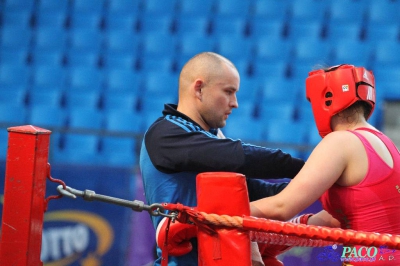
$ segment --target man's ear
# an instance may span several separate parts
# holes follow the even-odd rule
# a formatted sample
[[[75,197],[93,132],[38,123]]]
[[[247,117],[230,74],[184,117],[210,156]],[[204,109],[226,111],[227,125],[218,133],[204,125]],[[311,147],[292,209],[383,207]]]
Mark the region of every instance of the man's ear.
[[[194,89],[196,97],[200,100],[202,100],[202,91],[204,84],[204,83],[201,79],[197,79],[194,83]]]

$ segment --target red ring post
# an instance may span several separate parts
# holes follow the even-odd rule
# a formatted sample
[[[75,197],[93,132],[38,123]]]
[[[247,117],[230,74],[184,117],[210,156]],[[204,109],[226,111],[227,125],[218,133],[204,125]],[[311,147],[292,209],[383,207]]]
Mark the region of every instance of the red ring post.
[[[197,175],[196,183],[197,191],[198,210],[211,214],[237,216],[250,215],[250,208],[246,180],[245,176],[237,173],[223,172],[211,172],[207,173],[201,173]],[[236,229],[237,228],[220,228],[211,226],[214,230],[216,234],[210,234],[210,232],[202,227],[198,227],[198,248],[199,258],[198,265],[201,266],[205,265],[210,266],[228,266],[232,265],[251,266],[251,256],[249,232]]]
[[[48,165],[49,139],[51,131],[30,125],[21,126],[8,128],[9,135],[7,156],[6,160],[5,183],[3,212],[2,217],[2,232],[0,244],[0,265],[43,265],[40,259],[44,211],[45,211],[46,178],[48,173]]]

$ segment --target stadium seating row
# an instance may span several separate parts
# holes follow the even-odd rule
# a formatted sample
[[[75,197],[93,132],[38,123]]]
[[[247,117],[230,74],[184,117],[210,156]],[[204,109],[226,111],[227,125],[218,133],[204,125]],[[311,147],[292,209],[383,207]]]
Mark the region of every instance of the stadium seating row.
[[[219,52],[232,60],[241,73],[241,88],[238,94],[240,108],[234,111],[224,131],[230,137],[258,141],[267,141],[288,148],[294,155],[303,156],[301,148],[293,150],[294,146],[315,145],[320,139],[314,127],[311,111],[304,95],[304,79],[310,70],[317,66],[347,63],[366,66],[374,71],[379,90],[378,101],[400,99],[398,85],[400,76],[399,35],[399,2],[390,0],[378,1],[340,0],[336,1],[304,0],[253,0],[249,1],[231,0],[134,0],[4,0],[0,5],[0,125],[31,123],[46,128],[64,129],[52,135],[51,150],[54,162],[123,165],[133,165],[136,160],[138,144],[131,134],[141,134],[159,114],[164,102],[176,102],[177,75],[184,62],[192,55],[205,50]],[[3,129],[0,133],[0,151],[6,151],[6,135]],[[382,121],[379,108],[371,119],[373,124],[379,126]],[[117,133],[121,137],[105,137]],[[60,133],[66,130],[77,133]]]
[[[53,12],[60,11],[73,14],[78,13],[97,14],[101,15],[108,14],[116,14],[120,15],[131,14],[139,15],[146,14],[185,14],[207,16],[218,14],[247,17],[245,16],[259,16],[279,18],[301,19],[318,18],[328,18],[336,21],[347,20],[345,21],[369,19],[373,21],[387,21],[391,18],[396,17],[399,6],[398,2],[388,0],[376,2],[377,1],[355,1],[347,0],[333,1],[303,0],[281,1],[277,0],[267,1],[261,0],[243,1],[221,0],[193,0],[189,1],[179,0],[160,1],[156,0],[133,1],[127,0],[60,0],[56,1],[48,0],[33,1],[19,0],[7,0],[2,8],[8,11],[17,12],[21,10],[33,13],[38,12],[49,11]],[[12,17],[6,17],[5,22]]]

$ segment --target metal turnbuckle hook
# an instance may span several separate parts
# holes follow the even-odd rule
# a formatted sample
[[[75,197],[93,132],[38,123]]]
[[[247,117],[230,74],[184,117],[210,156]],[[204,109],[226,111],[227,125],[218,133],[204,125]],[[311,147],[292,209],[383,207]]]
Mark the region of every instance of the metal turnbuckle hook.
[[[177,218],[177,212],[172,212],[168,214],[164,212],[166,211],[161,204],[155,203],[157,204],[148,205],[144,204],[144,202],[136,200],[132,201],[122,199],[108,196],[104,195],[98,194],[91,190],[87,190],[81,191],[67,186],[59,185],[57,188],[57,190],[61,195],[72,198],[76,199],[77,196],[81,197],[85,200],[90,201],[95,201],[95,200],[118,205],[130,208],[135,211],[140,212],[144,210],[148,212],[151,216],[158,216],[169,217],[173,219]]]

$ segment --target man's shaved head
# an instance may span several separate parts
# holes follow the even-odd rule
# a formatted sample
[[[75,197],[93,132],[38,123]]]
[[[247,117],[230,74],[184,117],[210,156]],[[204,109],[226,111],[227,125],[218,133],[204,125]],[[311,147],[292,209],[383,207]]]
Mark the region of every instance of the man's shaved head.
[[[233,68],[237,71],[236,68],[232,62],[226,58],[218,54],[211,52],[203,52],[192,57],[183,67],[180,74],[179,81],[179,94],[181,95],[188,84],[192,83],[195,79],[200,78],[207,84],[213,81],[213,78],[220,76],[224,69],[224,67],[229,66]]]
[[[179,97],[177,110],[186,115],[199,124],[203,129],[208,130],[211,128],[220,128],[224,127],[229,116],[234,108],[238,108],[238,104],[236,94],[239,89],[240,79],[238,71],[232,62],[226,58],[218,54],[210,52],[203,52],[190,59],[182,68],[179,79]]]

